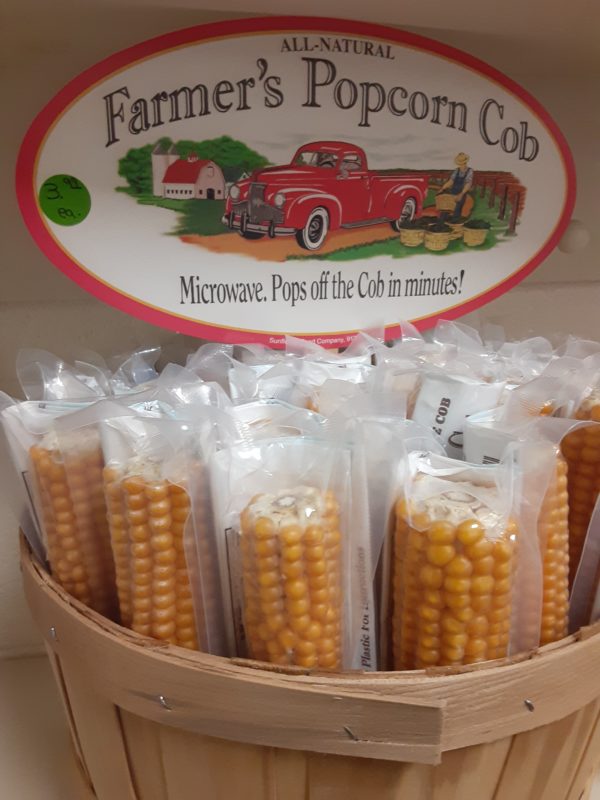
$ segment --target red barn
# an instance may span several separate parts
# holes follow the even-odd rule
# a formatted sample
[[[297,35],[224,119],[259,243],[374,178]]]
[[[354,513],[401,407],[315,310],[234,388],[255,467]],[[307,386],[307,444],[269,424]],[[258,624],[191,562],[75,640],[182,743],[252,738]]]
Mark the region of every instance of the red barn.
[[[162,179],[162,196],[177,199],[224,199],[226,190],[225,180],[221,169],[216,163],[210,160],[200,159],[194,155],[189,155],[186,159],[179,158],[168,165]]]

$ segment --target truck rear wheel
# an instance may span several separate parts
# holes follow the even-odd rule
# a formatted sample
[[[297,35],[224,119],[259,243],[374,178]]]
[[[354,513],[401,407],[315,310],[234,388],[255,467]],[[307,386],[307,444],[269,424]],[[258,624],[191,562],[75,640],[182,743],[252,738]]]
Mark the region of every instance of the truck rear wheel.
[[[319,206],[311,212],[304,227],[296,231],[296,239],[298,243],[302,248],[313,251],[318,250],[322,245],[328,233],[329,227],[329,216],[327,210]]]
[[[402,223],[412,221],[415,217],[417,208],[417,204],[415,199],[411,197],[406,199],[401,209],[399,217],[391,221],[391,227],[397,232],[399,233]]]

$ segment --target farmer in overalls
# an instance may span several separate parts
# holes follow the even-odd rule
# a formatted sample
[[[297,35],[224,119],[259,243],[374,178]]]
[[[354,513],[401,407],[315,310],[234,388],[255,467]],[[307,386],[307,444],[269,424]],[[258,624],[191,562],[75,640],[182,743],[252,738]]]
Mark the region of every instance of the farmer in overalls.
[[[472,187],[473,183],[473,172],[472,168],[468,167],[469,156],[460,151],[454,160],[456,167],[450,177],[442,186],[438,192],[438,194],[448,193],[457,197],[457,203],[450,219],[451,222],[457,222],[462,215],[462,210],[468,193]],[[448,218],[449,212],[442,212],[440,215],[440,220],[444,221]]]

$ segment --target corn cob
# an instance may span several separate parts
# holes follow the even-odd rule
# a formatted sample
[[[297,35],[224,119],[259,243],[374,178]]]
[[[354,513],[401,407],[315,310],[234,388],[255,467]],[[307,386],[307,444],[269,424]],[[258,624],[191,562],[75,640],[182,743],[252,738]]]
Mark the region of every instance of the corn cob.
[[[190,499],[185,489],[169,481],[140,474],[122,476],[116,468],[105,468],[104,475],[113,550],[117,574],[117,584],[123,622],[138,633],[191,649],[198,648],[192,596],[184,549],[184,529],[190,513]]]
[[[515,523],[508,523],[500,533],[492,535],[477,518],[467,518],[456,524],[437,508],[414,513],[405,500],[398,500],[395,510],[395,522],[392,632],[395,670],[469,664],[506,656],[509,644],[512,584],[515,566],[515,542],[517,531]]]
[[[567,633],[568,617],[568,599],[569,595],[568,580],[569,550],[568,522],[569,506],[567,488],[567,464],[559,452],[555,471],[541,506],[538,523],[538,531],[543,562],[543,600],[540,637],[540,644],[546,644],[564,637]]]
[[[94,439],[92,443],[68,448],[64,458],[55,446],[34,445],[30,450],[30,459],[41,510],[51,570],[63,588],[79,600],[105,616],[114,617],[116,613],[115,580],[102,486],[102,454],[98,441]]]
[[[132,595],[131,562],[125,507],[121,490],[122,473],[118,470],[110,467],[104,467],[104,484],[112,550],[115,568],[116,582],[121,624],[126,627],[131,627],[132,617]]]
[[[244,622],[250,657],[277,664],[333,670],[341,668],[341,539],[338,503],[332,493],[303,486],[271,495],[257,495],[242,512],[240,522],[244,607]]]
[[[600,425],[592,425],[576,429],[567,435],[562,442],[562,451],[568,466],[569,522],[569,580],[572,585],[581,556],[589,524],[600,490]],[[595,422],[600,422],[600,402],[591,397],[580,407],[575,416],[576,420]]]

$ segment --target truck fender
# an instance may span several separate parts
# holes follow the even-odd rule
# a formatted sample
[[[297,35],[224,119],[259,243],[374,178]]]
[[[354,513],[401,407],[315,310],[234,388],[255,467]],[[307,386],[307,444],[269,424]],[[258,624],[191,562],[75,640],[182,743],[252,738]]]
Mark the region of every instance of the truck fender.
[[[387,217],[394,219],[399,215],[405,200],[411,197],[416,201],[418,215],[421,211],[423,202],[423,191],[421,187],[417,185],[406,184],[401,186],[397,186],[391,189],[386,196],[384,202],[384,212]]]
[[[340,201],[335,196],[326,193],[312,192],[301,196],[294,198],[286,212],[286,224],[299,229],[303,228],[306,223],[311,212],[318,207],[322,207],[326,209],[329,215],[330,231],[340,227],[342,215],[342,210]]]

